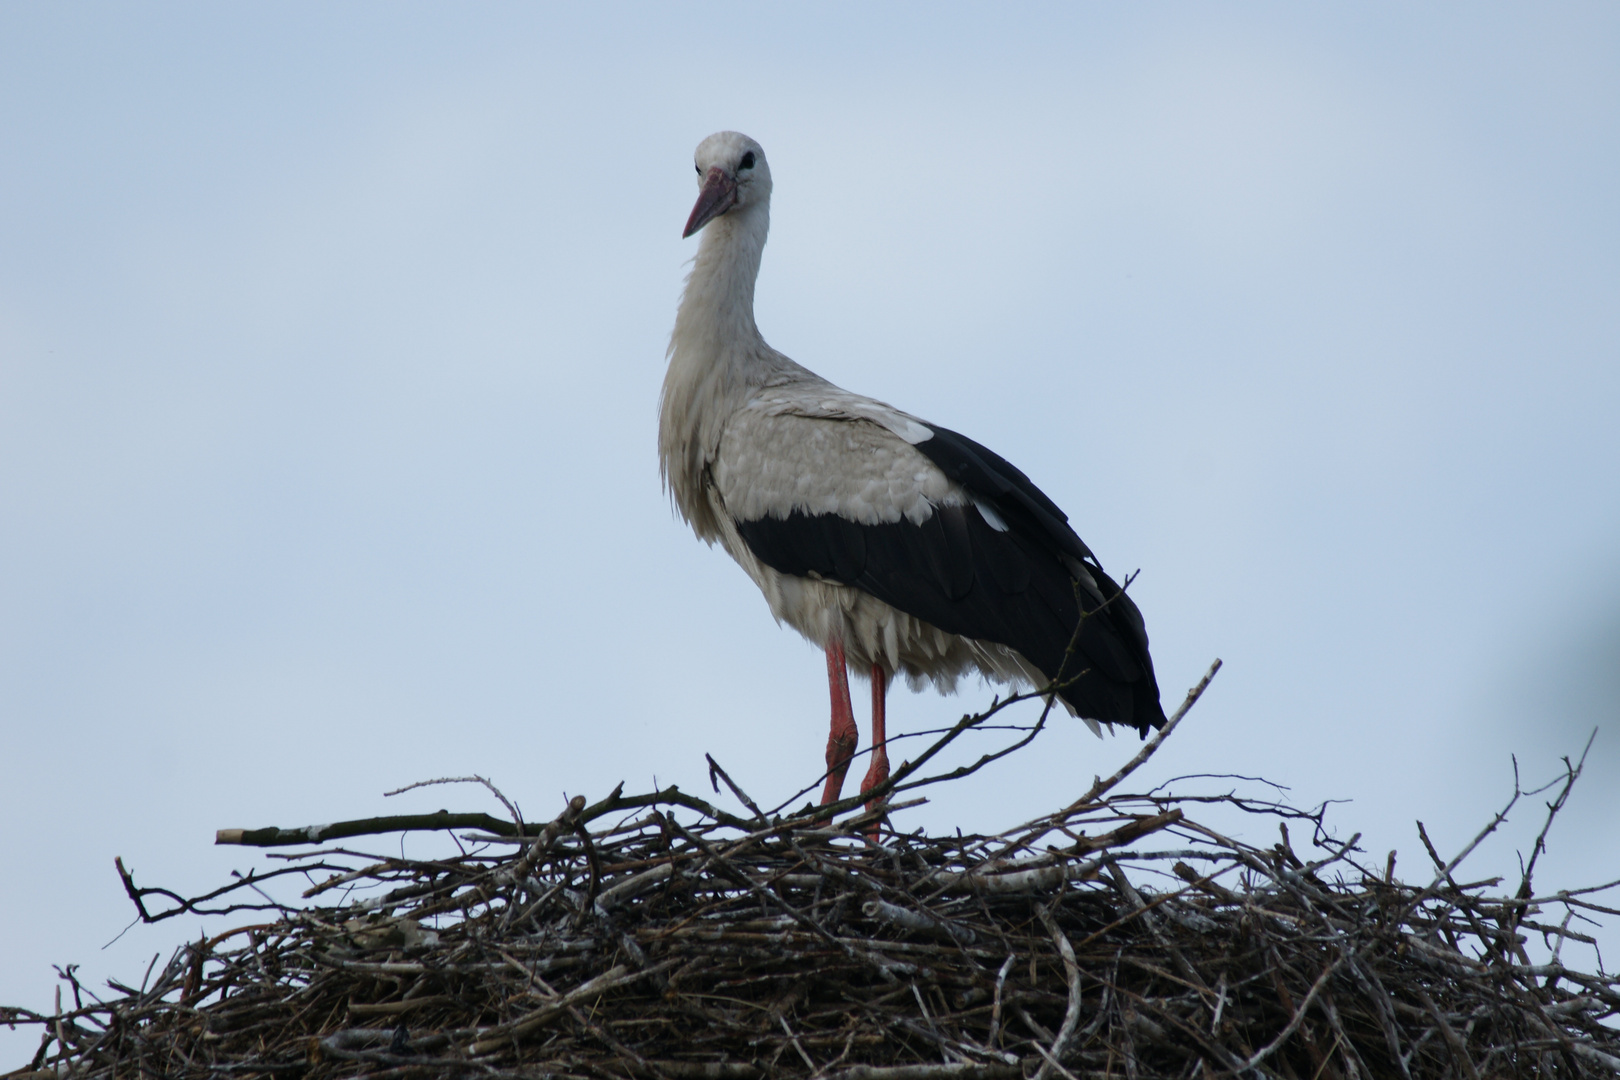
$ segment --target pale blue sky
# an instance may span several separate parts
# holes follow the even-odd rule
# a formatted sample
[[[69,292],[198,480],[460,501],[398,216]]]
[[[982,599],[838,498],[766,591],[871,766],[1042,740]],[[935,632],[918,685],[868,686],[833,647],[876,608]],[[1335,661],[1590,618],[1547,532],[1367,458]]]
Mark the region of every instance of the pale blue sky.
[[[1265,774],[1305,803],[1349,797],[1334,820],[1420,874],[1413,818],[1456,849],[1510,791],[1510,754],[1540,778],[1602,725],[1592,768],[1545,863],[1549,887],[1620,876],[1620,197],[1620,13],[1611,5],[1196,5],[589,8],[355,5],[3,5],[0,15],[0,732],[0,1002],[46,1006],[55,962],[130,979],[197,925],[138,928],[101,952],[130,916],[110,864],[120,854],[144,882],[202,890],[260,857],[210,846],[215,827],[311,823],[389,810],[381,792],[435,774],[488,773],[537,818],[622,780],[700,786],[709,750],[760,797],[783,796],[816,773],[827,721],[820,657],[770,618],[746,577],[675,522],[657,485],[654,407],[685,258],[693,146],[714,129],[738,128],[763,142],[777,182],[758,316],[771,343],[832,379],[974,436],[1024,468],[1062,506],[1111,571],[1135,570],[1168,705],[1219,655],[1228,666],[1151,779],[1199,770]],[[1037,750],[957,787],[900,823],[991,831],[1062,804],[1137,747],[1065,724]],[[990,698],[976,686],[957,699],[896,693],[895,728],[933,727]],[[1536,822],[1526,813],[1479,866],[1507,872]],[[27,1060],[34,1037],[0,1031],[0,1067]],[[434,791],[410,805],[484,807],[479,793]]]

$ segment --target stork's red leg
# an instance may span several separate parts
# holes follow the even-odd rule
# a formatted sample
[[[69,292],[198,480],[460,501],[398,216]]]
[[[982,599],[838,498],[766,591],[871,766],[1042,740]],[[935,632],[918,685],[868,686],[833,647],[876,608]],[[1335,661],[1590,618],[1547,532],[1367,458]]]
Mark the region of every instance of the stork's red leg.
[[[871,670],[872,692],[872,714],[873,746],[869,769],[859,789],[864,794],[888,779],[890,770],[886,750],[886,699],[887,675],[881,665],[874,663]],[[867,803],[867,809],[874,809],[878,804],[877,799]]]
[[[821,801],[822,806],[837,801],[851,760],[858,744],[858,731],[853,715],[844,647],[840,641],[832,640],[827,644],[826,651],[831,702],[831,729],[826,752],[828,773]]]

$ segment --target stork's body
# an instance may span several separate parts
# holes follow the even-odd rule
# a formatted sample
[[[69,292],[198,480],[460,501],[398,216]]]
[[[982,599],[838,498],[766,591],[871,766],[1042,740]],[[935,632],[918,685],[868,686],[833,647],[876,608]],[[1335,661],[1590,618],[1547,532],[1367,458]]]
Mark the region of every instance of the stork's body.
[[[896,674],[949,691],[964,673],[1018,685],[1058,685],[1059,700],[1097,731],[1099,723],[1125,723],[1143,731],[1164,722],[1141,616],[1072,530],[1062,512],[1018,470],[978,443],[876,401],[840,389],[772,349],[759,333],[753,315],[754,286],[767,233],[771,180],[762,149],[748,137],[725,131],[702,142],[696,159],[702,190],[686,234],[705,229],[676,319],[662,399],[659,445],[662,472],[679,511],[704,541],[719,542],[759,586],[774,616],[826,650],[833,703],[825,803],[836,798],[857,740],[845,665],[873,680],[874,754],[863,791],[887,776],[882,710],[887,683]]]

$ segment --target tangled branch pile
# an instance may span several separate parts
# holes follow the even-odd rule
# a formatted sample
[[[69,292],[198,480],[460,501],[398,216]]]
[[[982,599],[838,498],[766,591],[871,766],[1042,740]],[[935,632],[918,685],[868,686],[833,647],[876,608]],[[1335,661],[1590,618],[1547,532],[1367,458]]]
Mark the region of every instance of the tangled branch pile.
[[[1406,885],[1324,832],[1320,814],[1223,795],[1196,798],[1112,793],[1131,766],[1064,811],[1003,836],[868,835],[878,818],[735,817],[675,789],[587,805],[580,797],[544,829],[491,819],[457,857],[420,862],[329,846],[194,901],[124,881],[143,916],[274,908],[274,917],[181,948],[154,979],[100,1002],[67,973],[72,998],[54,1017],[0,1010],[0,1018],[44,1025],[32,1076],[650,1076],[678,1080],[800,1076],[849,1080],[1188,1078],[1205,1073],[1289,1078],[1608,1077],[1620,1069],[1620,979],[1565,968],[1558,959],[1577,911],[1601,911],[1589,891],[1531,896],[1528,869],[1517,895],[1498,895],[1499,881],[1459,883],[1455,871],[1476,843],[1438,868],[1430,885]],[[1270,849],[1233,840],[1191,818],[1215,804],[1275,820],[1282,838]],[[300,907],[269,902],[267,891],[295,876],[310,883]],[[270,844],[343,833],[270,830],[225,839]],[[1546,938],[1552,960],[1532,965],[1523,945],[1532,933]],[[1288,836],[1309,828],[1318,859],[1303,858]],[[1553,812],[1580,771],[1570,766]]]

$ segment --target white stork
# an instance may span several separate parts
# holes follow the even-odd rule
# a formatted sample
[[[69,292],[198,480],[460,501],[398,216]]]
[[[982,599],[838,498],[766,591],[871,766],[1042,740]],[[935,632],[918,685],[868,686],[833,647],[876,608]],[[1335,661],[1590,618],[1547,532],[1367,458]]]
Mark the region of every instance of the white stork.
[[[833,706],[822,805],[837,800],[858,740],[849,691],[848,666],[872,681],[873,755],[862,793],[888,778],[884,719],[887,682],[898,672],[916,689],[925,679],[946,692],[968,671],[1014,686],[1058,685],[1058,698],[1100,735],[1099,723],[1134,725],[1142,734],[1165,723],[1141,614],[1067,523],[1066,515],[1019,470],[983,446],[959,434],[833,385],[768,346],[754,322],[753,293],[768,230],[772,176],[760,144],[737,132],[719,132],[700,143],[694,157],[701,192],[682,235],[704,231],[677,313],[661,400],[659,443],[661,474],[679,512],[704,542],[719,542],[762,590],[773,615],[825,650]]]

